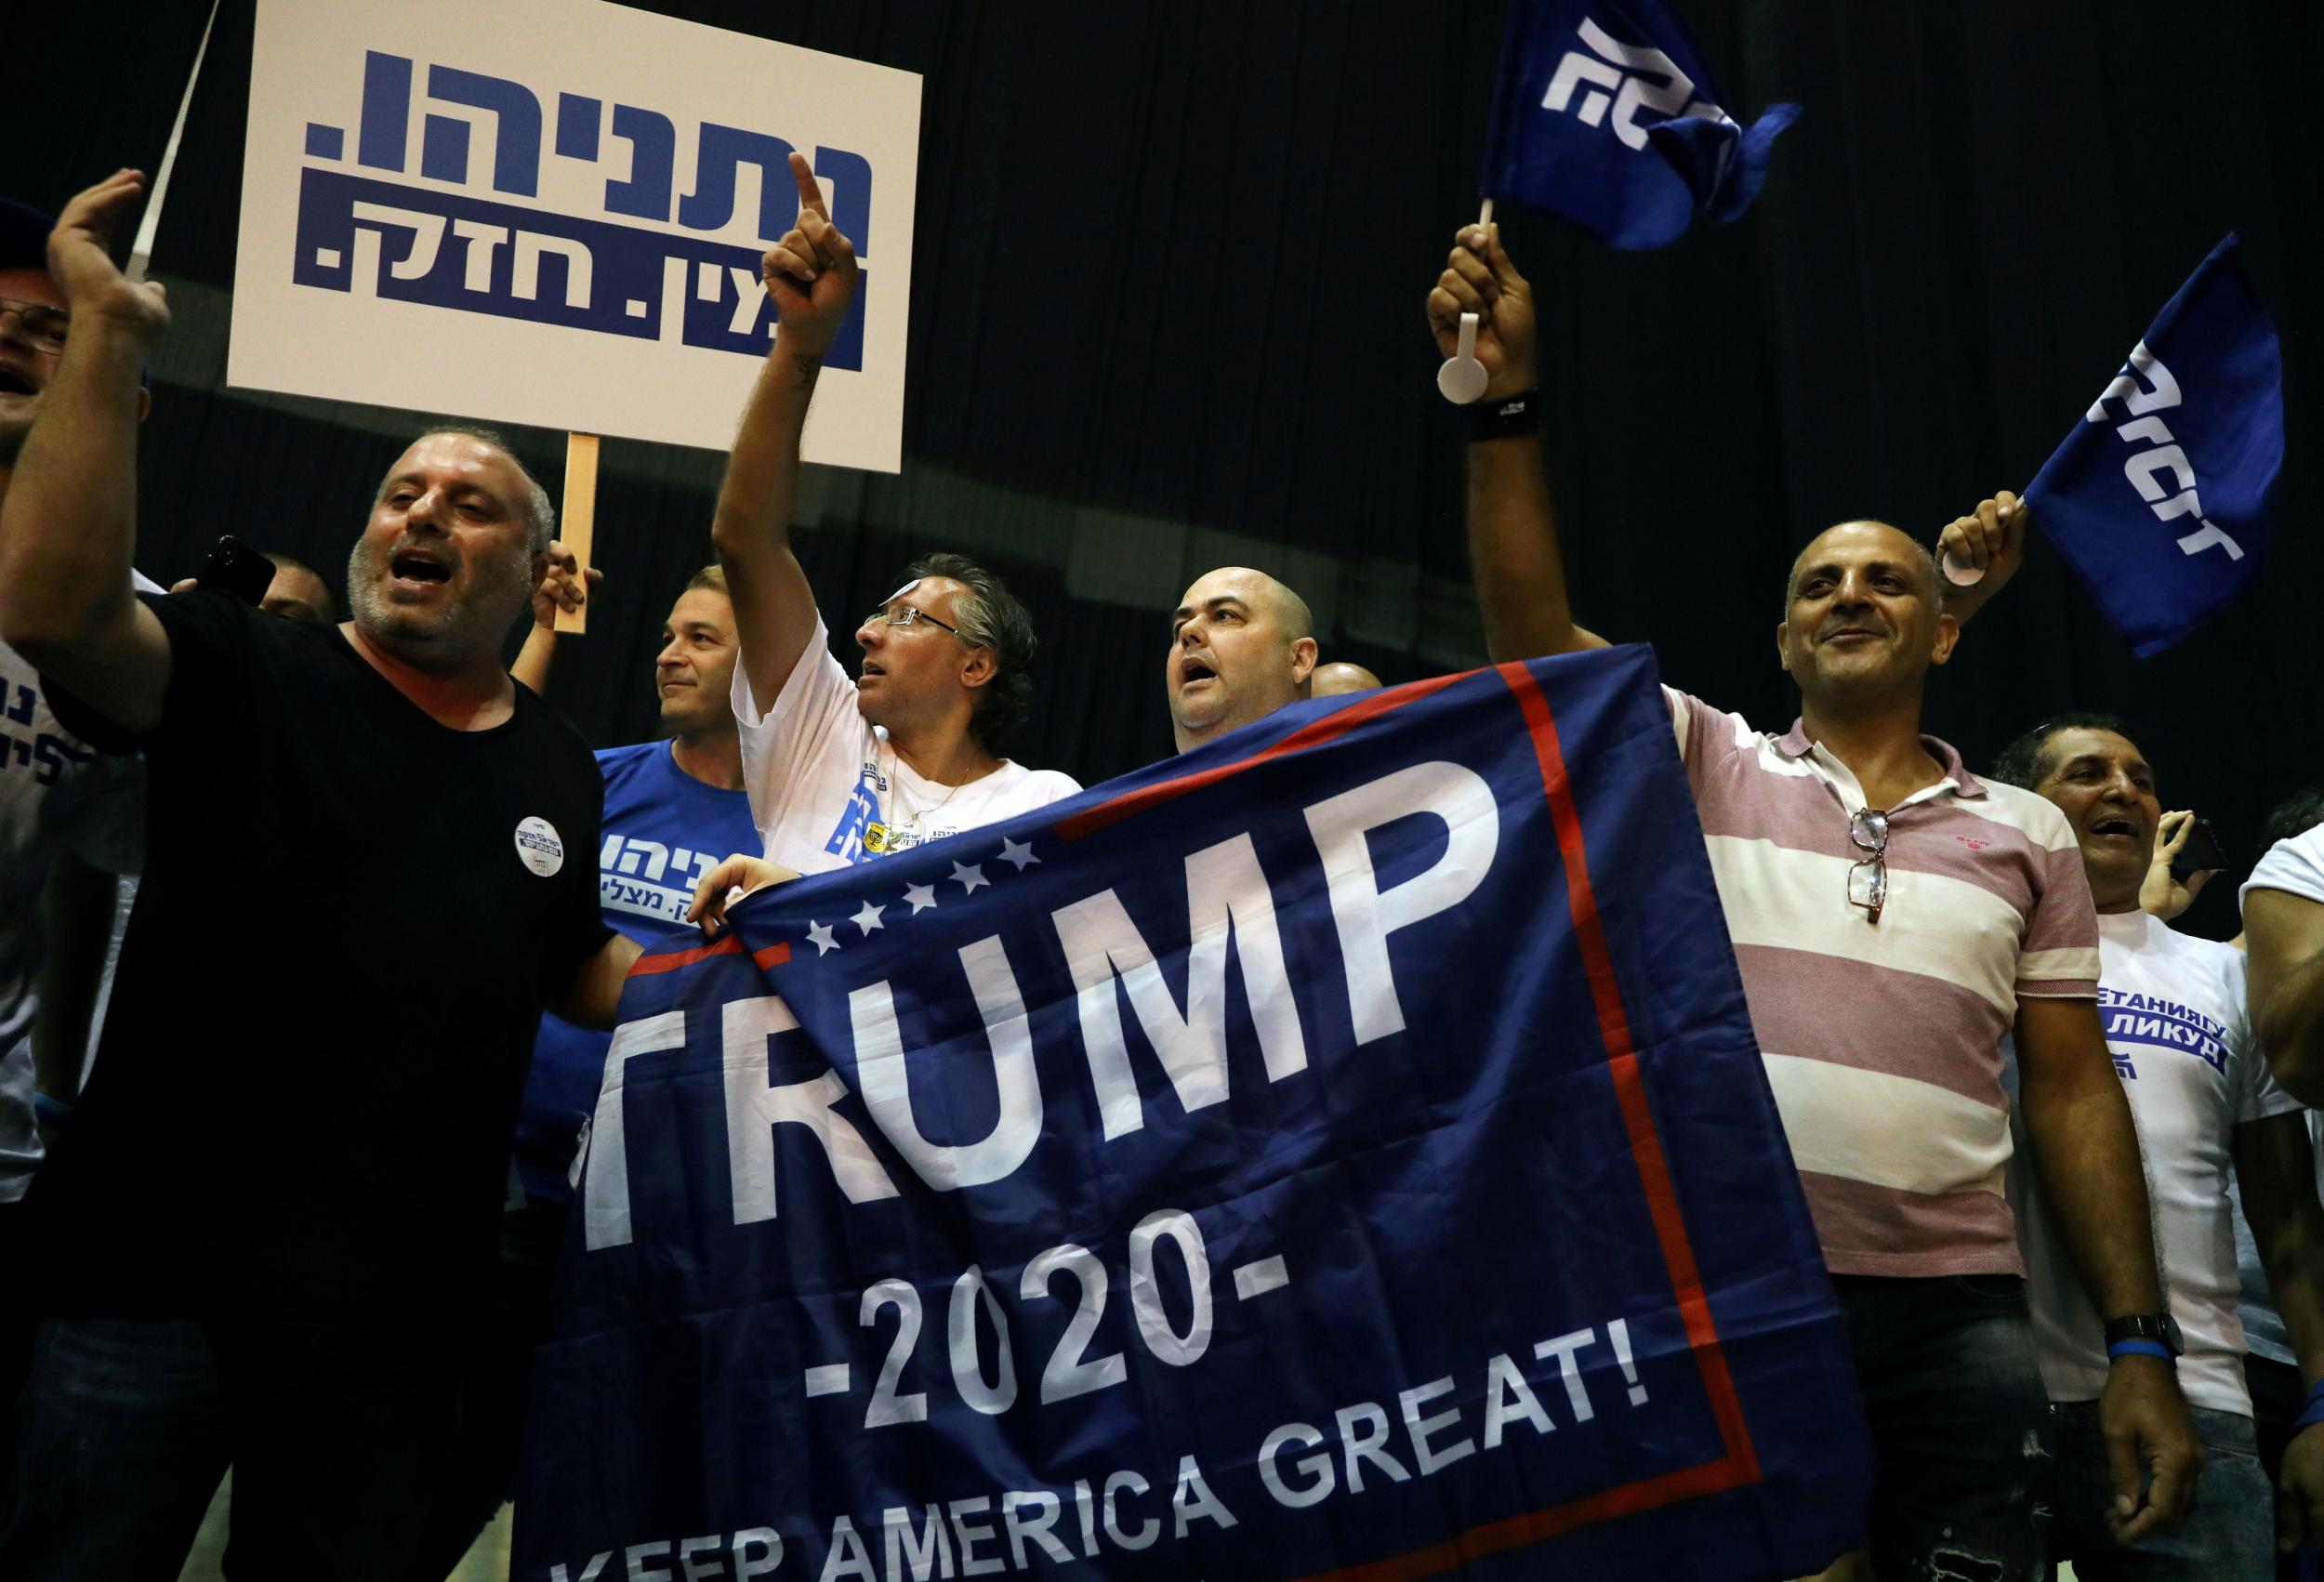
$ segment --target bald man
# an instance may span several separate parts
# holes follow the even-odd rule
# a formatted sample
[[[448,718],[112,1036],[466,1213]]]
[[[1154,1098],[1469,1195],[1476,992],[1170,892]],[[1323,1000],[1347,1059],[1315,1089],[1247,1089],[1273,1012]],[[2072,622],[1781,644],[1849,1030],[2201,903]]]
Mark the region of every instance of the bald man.
[[[1246,567],[1225,567],[1208,573],[1188,588],[1173,616],[1166,670],[1166,687],[1177,752],[1183,753],[1309,696],[1317,656],[1311,611],[1300,596],[1269,574]]]
[[[1697,803],[1762,1057],[1836,1291],[1871,1430],[1878,1470],[1868,1522],[1872,1573],[1882,1577],[1970,1575],[2012,1582],[2047,1574],[2034,1496],[2047,1427],[2014,1225],[2000,1185],[2012,1144],[2000,1046],[2014,1030],[2022,1117],[2036,1166],[2105,1330],[2110,1367],[2101,1406],[2119,1540],[2130,1545],[2187,1509],[2202,1456],[2173,1371],[2178,1333],[2162,1299],[2136,1135],[2095,1012],[2098,929],[2074,833],[2055,806],[2016,787],[1978,782],[1950,745],[1920,731],[1926,678],[1951,656],[1964,621],[2015,572],[2026,512],[2003,492],[1942,531],[1948,560],[1983,569],[1974,587],[1950,587],[1926,547],[1889,523],[1855,520],[1819,533],[1791,564],[1776,655],[1801,692],[1801,717],[1779,735],[1666,688],[1679,754]],[[1603,645],[1572,616],[1538,431],[1533,296],[1489,226],[1461,231],[1426,308],[1441,352],[1454,353],[1463,313],[1476,314],[1475,355],[1488,375],[1468,449],[1471,557],[1492,658],[1510,661]]]
[[[1382,689],[1383,681],[1367,667],[1352,662],[1332,662],[1318,666],[1312,676],[1310,687],[1312,697],[1324,697],[1342,695]]]

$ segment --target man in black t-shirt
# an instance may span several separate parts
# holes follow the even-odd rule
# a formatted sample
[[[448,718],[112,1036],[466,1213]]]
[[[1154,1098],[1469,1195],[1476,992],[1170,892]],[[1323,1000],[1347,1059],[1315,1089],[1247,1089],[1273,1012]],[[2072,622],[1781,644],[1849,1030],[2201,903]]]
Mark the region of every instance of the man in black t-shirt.
[[[401,1575],[458,1411],[450,1342],[488,1266],[517,1100],[540,1009],[606,1026],[637,947],[601,924],[595,882],[602,782],[583,742],[501,668],[501,643],[542,571],[551,523],[547,496],[493,437],[437,429],[410,446],[390,470],[349,562],[351,621],[335,627],[278,621],[218,592],[139,599],[130,592],[137,368],[168,317],[159,287],[125,281],[104,242],[142,185],[125,171],[67,207],[49,249],[73,329],[0,512],[0,637],[37,663],[76,731],[147,752],[152,772],[146,872],[93,1079],[25,1207],[45,1287],[0,1569],[11,1580],[175,1574],[224,1465],[236,1468],[231,1548],[237,1578],[372,1578]]]

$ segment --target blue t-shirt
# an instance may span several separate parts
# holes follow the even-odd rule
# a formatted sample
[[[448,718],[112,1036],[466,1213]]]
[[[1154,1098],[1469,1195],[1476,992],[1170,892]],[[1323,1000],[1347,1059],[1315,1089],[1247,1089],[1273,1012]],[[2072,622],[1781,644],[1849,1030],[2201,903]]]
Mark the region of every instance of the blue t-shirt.
[[[761,848],[745,791],[708,786],[676,765],[670,742],[659,741],[602,750],[595,754],[604,781],[604,809],[598,864],[602,920],[634,940],[648,941],[685,927],[685,916],[699,879],[732,853],[759,854]],[[545,1012],[526,1081],[514,1148],[527,1195],[561,1203],[572,1195],[566,1180],[583,1123],[595,1108],[610,1035],[576,1027]]]

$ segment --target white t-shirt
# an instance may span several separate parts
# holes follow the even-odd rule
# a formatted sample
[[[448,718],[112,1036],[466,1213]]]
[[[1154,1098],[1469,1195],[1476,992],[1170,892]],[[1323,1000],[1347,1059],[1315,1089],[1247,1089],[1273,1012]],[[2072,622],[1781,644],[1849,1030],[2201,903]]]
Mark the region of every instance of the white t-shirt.
[[[67,848],[93,867],[119,875],[134,875],[142,864],[144,767],[141,758],[100,755],[56,722],[33,666],[10,647],[0,643],[0,1205],[20,1198],[41,1156],[32,1108],[33,1083],[31,1029],[37,1014],[36,987],[45,955],[40,900],[55,852]],[[141,591],[160,592],[159,587],[133,571],[133,584]],[[99,1017],[111,982],[109,969],[92,1022]]]
[[[1061,771],[1033,771],[1009,760],[979,780],[951,787],[923,779],[888,745],[885,731],[865,721],[858,708],[856,684],[829,652],[826,627],[821,620],[774,704],[762,716],[755,705],[744,662],[735,666],[731,698],[739,731],[746,788],[767,859],[804,874],[829,871],[1021,814],[1078,794],[1080,784]]]
[[[2278,890],[2324,904],[2324,824],[2318,824],[2298,835],[2278,841],[2265,852],[2238,893],[2239,907],[2252,890]]]
[[[2324,904],[2324,824],[2276,843],[2263,855],[2238,893],[2239,905],[2254,889],[2278,890]],[[2242,1312],[2251,1351],[2286,1364],[2296,1364],[2252,1237],[2238,1207],[2237,1233],[2244,1291]],[[2318,1115],[2311,1111],[2309,1118],[2310,1141],[2317,1156],[2319,1195],[2324,1195],[2324,1131],[2319,1131]]]
[[[2252,1411],[2240,1365],[2246,1343],[2236,1308],[2240,1289],[2229,1194],[2233,1127],[2301,1108],[2274,1084],[2249,1025],[2243,954],[2224,944],[2176,932],[2143,911],[2101,915],[2099,1016],[2138,1131],[2172,1310],[2186,1346],[2177,1370],[2183,1391],[2192,1406],[2249,1416]],[[2087,1299],[2074,1265],[2028,1176],[2013,1170],[2012,1196],[2018,1212],[2040,1364],[2051,1400],[2089,1401],[2102,1394],[2108,1372],[2101,1320]]]

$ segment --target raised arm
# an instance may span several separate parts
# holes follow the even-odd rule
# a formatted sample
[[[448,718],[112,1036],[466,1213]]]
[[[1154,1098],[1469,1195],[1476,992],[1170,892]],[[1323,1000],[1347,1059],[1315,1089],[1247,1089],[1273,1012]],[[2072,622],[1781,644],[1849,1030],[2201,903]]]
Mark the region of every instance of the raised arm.
[[[812,587],[790,546],[789,528],[798,485],[804,423],[825,355],[848,314],[859,273],[851,241],[833,226],[806,158],[793,152],[789,161],[802,204],[797,226],[763,256],[762,275],[779,321],[775,339],[748,399],[729,460],[714,516],[713,538],[734,609],[742,665],[758,708],[771,707],[814,633],[817,613]]]
[[[2053,1206],[2093,1306],[2104,1320],[2160,1313],[2166,1308],[2157,1267],[2148,1199],[2135,1127],[2092,1001],[2083,999],[2021,997],[2014,1039],[2019,1062],[2022,1113],[2040,1181]],[[2202,1455],[2170,1362],[2129,1354],[2112,1361],[2100,1407],[2116,1503],[2114,1520],[2124,1543],[2184,1514],[2192,1498]],[[2141,1508],[2139,1465],[2151,1468],[2151,1486]]]
[[[0,635],[56,682],[124,729],[145,732],[159,724],[169,676],[170,648],[160,621],[133,596],[131,581],[136,510],[136,433],[141,409],[141,360],[169,322],[161,286],[127,282],[106,251],[111,231],[142,192],[142,175],[126,169],[77,195],[62,213],[49,244],[49,270],[72,316],[66,344],[0,503]]]
[[[2253,1024],[2278,1085],[2306,1105],[2324,1108],[2324,905],[2282,890],[2252,889],[2244,897],[2244,918],[2249,957],[2249,1003]]]
[[[1468,445],[1468,529],[1472,570],[1491,658],[1498,662],[1605,646],[1605,640],[1573,621],[1538,435],[1526,433],[1473,441]],[[1464,227],[1427,302],[1427,316],[1443,355],[1454,355],[1463,311],[1479,315],[1473,353],[1488,373],[1481,408],[1530,393],[1538,384],[1535,312],[1530,286],[1503,252],[1497,225]]]

